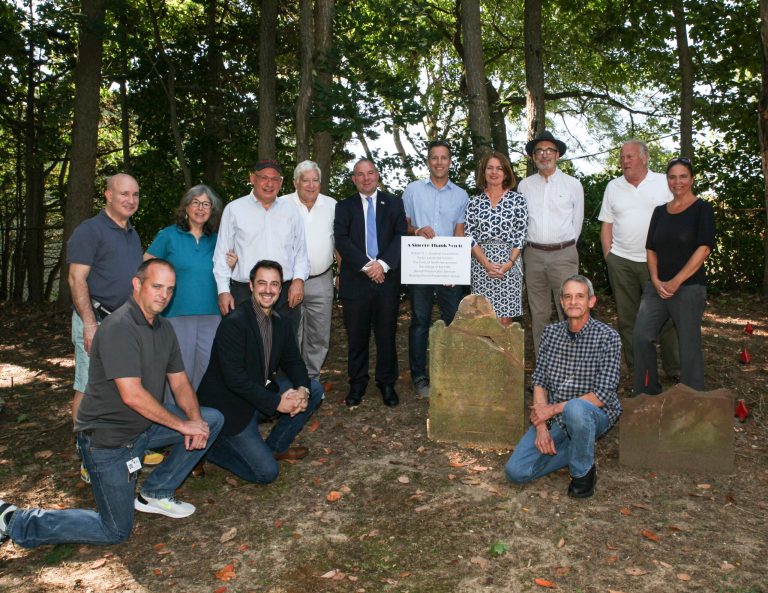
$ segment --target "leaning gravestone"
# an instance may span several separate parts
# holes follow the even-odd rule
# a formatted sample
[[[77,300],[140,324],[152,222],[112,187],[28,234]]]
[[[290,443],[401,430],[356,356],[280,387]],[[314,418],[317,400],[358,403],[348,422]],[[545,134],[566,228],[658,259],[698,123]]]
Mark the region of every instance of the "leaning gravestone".
[[[428,436],[434,440],[484,448],[508,449],[513,447],[521,437],[526,427],[524,400],[524,332],[518,323],[505,328],[498,320],[489,302],[482,295],[470,295],[463,299],[452,324],[447,327],[440,319],[430,328],[430,380],[431,386]]]
[[[620,435],[619,460],[621,465],[662,471],[715,472],[729,472],[733,470],[734,460],[734,433],[733,429],[734,399],[730,391],[723,389],[707,392],[700,392],[679,383],[659,396],[642,395],[622,401],[623,411],[620,421]]]

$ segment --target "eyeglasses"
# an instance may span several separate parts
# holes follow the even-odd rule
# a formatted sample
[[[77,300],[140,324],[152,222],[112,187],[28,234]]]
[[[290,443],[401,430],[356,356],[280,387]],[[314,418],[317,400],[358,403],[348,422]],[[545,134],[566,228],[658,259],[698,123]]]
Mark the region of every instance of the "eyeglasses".
[[[533,151],[536,156],[551,155],[558,153],[558,150],[550,147],[546,148],[538,148]]]
[[[268,176],[257,173],[254,173],[254,176],[263,182],[267,182],[280,183],[282,182],[283,178],[282,176]]]
[[[689,165],[693,164],[691,160],[685,157],[677,157],[673,159],[669,162],[669,166],[679,163],[683,163]]]
[[[203,210],[207,210],[211,209],[212,205],[212,203],[208,201],[200,201],[196,199],[195,199],[190,202],[190,205],[194,208],[202,208]]]

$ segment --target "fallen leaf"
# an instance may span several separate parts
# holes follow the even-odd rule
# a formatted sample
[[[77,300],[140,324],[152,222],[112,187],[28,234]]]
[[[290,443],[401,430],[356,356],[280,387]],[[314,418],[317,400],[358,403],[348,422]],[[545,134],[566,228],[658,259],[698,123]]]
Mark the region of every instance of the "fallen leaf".
[[[157,551],[158,551],[164,548],[165,548],[166,544],[164,543],[158,543],[153,546],[153,548]]]
[[[234,486],[238,486],[238,482],[235,478],[231,476],[227,476],[225,480],[229,485]]]
[[[570,571],[570,567],[568,566],[559,566],[554,569],[555,576],[562,577],[567,575]]]
[[[403,571],[405,572],[401,572],[396,575],[400,578],[406,578],[410,576],[411,576],[412,573],[407,571]]]
[[[617,547],[610,544],[606,544],[606,548],[610,550],[615,551],[619,549]]]
[[[647,539],[658,543],[659,539],[658,535],[651,531],[647,529],[645,529],[641,531],[641,535]]]
[[[92,563],[89,568],[92,570],[97,569],[102,567],[106,564],[107,560],[106,558],[100,558]]]
[[[711,488],[711,484],[705,483],[700,483],[702,484],[697,484],[697,488],[707,490]]]
[[[342,485],[339,489],[343,494],[347,494],[351,492],[351,488],[350,487],[346,485]]]
[[[228,564],[215,573],[214,576],[217,580],[228,581],[236,577],[233,564]]]
[[[669,569],[673,568],[672,567],[672,565],[667,563],[663,561],[658,561],[658,564],[663,567]]]
[[[405,484],[410,483],[410,478],[404,475],[402,475],[398,477],[398,482]]]
[[[228,587],[226,586],[221,586],[217,588],[216,588],[213,593],[225,593],[228,589]]]
[[[347,578],[352,582],[357,582],[359,579],[359,577],[352,575],[348,575]]]
[[[606,563],[611,564],[617,562],[619,559],[619,557],[615,555],[613,555],[606,558]]]
[[[461,482],[468,485],[478,485],[482,482],[479,478],[472,476],[466,476],[461,478]]]
[[[623,591],[615,590],[610,590],[609,588],[608,593],[624,593]]]
[[[691,576],[686,573],[679,573],[676,575],[679,580],[684,581],[686,582],[691,580]]]
[[[475,557],[470,558],[470,563],[473,563],[477,565],[482,569],[484,570],[487,568],[488,564],[488,560],[482,557],[478,556],[473,556]]]
[[[324,390],[326,393],[334,389],[334,383],[330,382],[325,382],[323,385]]]
[[[472,465],[474,466],[468,467],[469,471],[476,473],[479,473],[487,471],[491,469],[490,467],[477,465]]]
[[[447,476],[449,480],[454,480],[456,477],[456,475],[452,474],[448,474],[448,476]]]
[[[311,433],[315,432],[320,426],[320,424],[319,420],[315,419],[304,429]]]
[[[631,515],[632,513],[630,509],[626,507],[621,507],[619,510],[619,511],[622,515],[627,516]]]
[[[430,509],[431,508],[430,505],[424,505],[414,508],[414,512],[419,513]]]
[[[625,569],[625,573],[631,576],[641,576],[647,574],[648,571],[640,568],[638,567],[630,567]]]
[[[343,572],[337,569],[334,569],[327,572],[320,576],[320,578],[330,579],[335,580],[342,580],[347,576]]]
[[[723,561],[721,565],[721,569],[725,571],[729,571],[734,569],[736,567],[733,565],[726,561]]]
[[[249,544],[245,544],[245,543],[238,546],[238,551],[243,552],[249,550],[250,548]]]
[[[508,551],[509,547],[505,542],[497,541],[490,546],[490,554],[493,556],[499,556],[503,554]]]
[[[562,548],[563,546],[564,548],[565,542],[564,538],[560,538],[559,542],[558,540],[557,548]]]
[[[541,587],[548,588],[552,588],[552,589],[556,588],[556,585],[552,582],[548,580],[541,578],[535,578],[534,581],[535,584]]]
[[[335,502],[342,498],[342,493],[338,491],[332,491],[326,496],[326,500],[329,502]]]
[[[42,450],[44,451],[39,451],[34,454],[35,458],[42,459],[47,459],[54,455],[53,451],[49,450]]]
[[[682,530],[679,526],[673,525],[670,525],[666,526],[666,528],[671,531],[680,531]]]
[[[648,510],[652,510],[652,507],[646,504],[640,503],[632,503],[632,507],[634,508]]]
[[[220,543],[225,543],[235,538],[237,533],[237,527],[232,527],[232,528],[223,533],[220,538]]]
[[[157,576],[162,576],[162,570],[160,569],[154,569],[153,572],[154,575]]]
[[[462,460],[459,455],[455,455],[450,458],[449,465],[451,467],[464,467],[473,465],[477,462],[477,458],[470,458],[466,460]]]

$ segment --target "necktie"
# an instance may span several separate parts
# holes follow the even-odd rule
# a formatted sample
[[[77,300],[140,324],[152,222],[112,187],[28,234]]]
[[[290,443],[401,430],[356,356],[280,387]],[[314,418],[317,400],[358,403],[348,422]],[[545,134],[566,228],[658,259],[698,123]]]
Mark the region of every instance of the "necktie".
[[[376,216],[372,200],[374,198],[370,197],[366,197],[367,205],[367,217],[366,226],[367,232],[366,243],[367,255],[372,259],[376,259],[378,255],[378,245],[376,225]]]

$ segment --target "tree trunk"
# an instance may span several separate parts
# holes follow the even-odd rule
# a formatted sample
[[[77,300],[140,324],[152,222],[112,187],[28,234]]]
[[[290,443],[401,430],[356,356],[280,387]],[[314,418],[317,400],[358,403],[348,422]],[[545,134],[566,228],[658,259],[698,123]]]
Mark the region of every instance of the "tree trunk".
[[[500,97],[496,88],[490,80],[486,78],[486,86],[490,112],[492,137],[495,150],[504,154],[509,158],[509,149],[506,126],[505,112],[500,103]]]
[[[333,66],[331,59],[331,51],[333,43],[334,0],[316,0],[315,9],[315,57],[314,66],[316,73],[315,90],[313,94],[314,112],[313,118],[317,123],[313,141],[314,151],[314,159],[322,171],[321,192],[327,194],[329,190],[332,163],[333,147],[333,137],[329,128],[332,124],[332,117],[329,102],[325,98],[329,96],[331,91]]]
[[[175,66],[165,50],[160,31],[156,13],[151,0],[146,0],[150,15],[156,52],[165,65],[167,70],[165,80],[158,70],[156,71],[163,87],[169,103],[169,121],[176,149],[177,157],[186,188],[190,188],[192,184],[190,170],[187,163],[177,115],[175,91]]]
[[[524,49],[526,80],[526,100],[527,137],[530,141],[545,129],[545,110],[542,29],[541,20],[542,0],[525,0],[524,19]],[[534,164],[529,160],[527,170],[529,175],[535,172]]]
[[[414,171],[408,160],[407,154],[402,143],[400,127],[396,124],[393,124],[393,128],[392,130],[394,143],[401,161],[403,167],[410,182],[417,179]]]
[[[82,5],[84,18],[80,25],[77,63],[75,69],[75,95],[72,138],[67,196],[64,212],[64,222],[63,241],[65,250],[67,241],[78,224],[91,215],[96,192],[94,183],[96,174],[96,168],[100,114],[101,69],[103,48],[103,37],[105,13],[105,0],[83,0]],[[66,274],[61,274],[59,281],[59,291],[58,302],[67,306],[70,302],[70,294]],[[120,89],[124,89],[124,80]]]
[[[762,84],[759,97],[758,112],[759,117],[758,124],[764,180],[765,224],[764,231],[768,228],[768,0],[760,0],[761,63]],[[762,288],[763,295],[768,296],[768,232],[764,232],[764,269]]]
[[[692,122],[693,104],[693,89],[694,83],[693,66],[688,38],[685,9],[683,0],[673,0],[672,9],[674,17],[681,82],[680,142],[680,155],[689,159],[693,157],[693,126]]]
[[[310,137],[310,114],[313,82],[312,77],[314,45],[314,20],[312,0],[300,0],[299,28],[300,62],[301,76],[296,109],[296,161],[300,162],[309,159],[310,151],[309,141]]]
[[[261,16],[259,36],[259,124],[258,159],[276,158],[276,89],[277,77],[276,54],[277,24],[278,4],[277,0],[261,0]]]
[[[206,57],[206,80],[205,91],[206,99],[204,109],[204,120],[202,161],[204,181],[215,187],[221,184],[223,172],[223,162],[220,148],[225,137],[222,119],[223,112],[222,103],[222,75],[224,67],[217,25],[218,12],[218,0],[206,0],[206,35],[208,42],[208,49]]]
[[[481,31],[480,6],[479,0],[456,0],[461,3],[460,20],[463,42],[463,61],[467,90],[468,102],[469,124],[474,154],[477,160],[492,149],[490,115],[486,86],[486,81]]]

